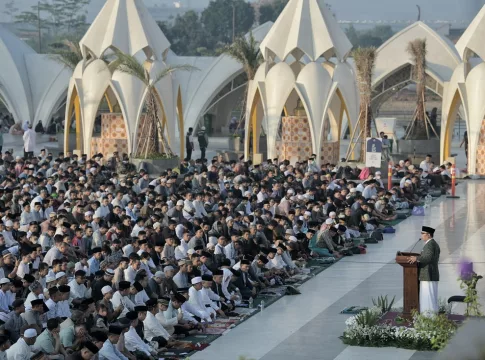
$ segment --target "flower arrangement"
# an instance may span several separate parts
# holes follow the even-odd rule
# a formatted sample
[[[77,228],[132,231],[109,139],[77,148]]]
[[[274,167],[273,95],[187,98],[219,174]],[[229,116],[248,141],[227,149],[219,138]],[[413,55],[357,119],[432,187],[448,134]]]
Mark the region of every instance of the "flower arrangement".
[[[411,327],[395,326],[385,323],[380,324],[374,321],[376,316],[380,318],[383,314],[380,306],[376,306],[346,320],[346,329],[341,339],[345,344],[357,346],[382,347],[388,346],[416,350],[439,350],[443,348],[454,333],[456,329],[456,324],[444,315],[419,314],[414,312]]]

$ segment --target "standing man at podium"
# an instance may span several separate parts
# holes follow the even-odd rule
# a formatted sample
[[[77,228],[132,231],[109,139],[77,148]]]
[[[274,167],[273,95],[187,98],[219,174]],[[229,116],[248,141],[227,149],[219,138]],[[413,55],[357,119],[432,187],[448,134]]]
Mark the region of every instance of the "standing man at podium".
[[[409,258],[409,263],[413,264],[417,262],[419,275],[418,276],[420,283],[419,299],[420,307],[420,312],[423,314],[427,312],[438,313],[438,290],[439,272],[438,265],[440,253],[440,248],[436,241],[433,238],[435,229],[423,225],[421,234],[421,238],[425,243],[420,256],[413,256]]]

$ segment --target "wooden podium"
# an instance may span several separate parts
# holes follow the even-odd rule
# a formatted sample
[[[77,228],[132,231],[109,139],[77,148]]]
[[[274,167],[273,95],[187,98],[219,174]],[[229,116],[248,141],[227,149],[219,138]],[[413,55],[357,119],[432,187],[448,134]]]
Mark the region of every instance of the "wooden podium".
[[[418,271],[418,267],[417,263],[411,264],[408,263],[409,257],[414,256],[421,256],[417,253],[403,252],[398,252],[396,258],[396,262],[403,267],[403,299],[404,297],[403,306],[403,317],[410,319],[412,316],[412,310],[415,310],[419,312],[419,288]]]

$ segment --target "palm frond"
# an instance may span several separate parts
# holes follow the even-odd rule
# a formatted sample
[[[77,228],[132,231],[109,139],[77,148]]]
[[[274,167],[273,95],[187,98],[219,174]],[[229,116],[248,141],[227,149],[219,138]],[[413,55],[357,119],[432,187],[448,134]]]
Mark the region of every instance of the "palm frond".
[[[79,44],[65,39],[62,43],[66,48],[66,49],[59,50],[50,56],[53,60],[59,63],[72,70],[74,70],[79,63],[83,58]]]
[[[199,70],[199,69],[193,66],[186,64],[183,64],[179,65],[171,65],[167,67],[161,71],[152,79],[151,83],[152,87],[165,77],[174,72],[179,71],[195,71]]]
[[[248,80],[253,80],[258,67],[262,62],[263,58],[259,48],[259,44],[256,40],[251,32],[248,37],[239,37],[235,39],[234,43],[230,45],[225,47],[224,52],[225,53],[240,63],[243,67],[245,71],[248,76]]]
[[[116,59],[108,66],[112,72],[116,70],[133,76],[137,78],[143,82],[146,86],[150,86],[150,78],[149,74],[143,65],[133,56],[124,53],[120,51],[115,51]]]

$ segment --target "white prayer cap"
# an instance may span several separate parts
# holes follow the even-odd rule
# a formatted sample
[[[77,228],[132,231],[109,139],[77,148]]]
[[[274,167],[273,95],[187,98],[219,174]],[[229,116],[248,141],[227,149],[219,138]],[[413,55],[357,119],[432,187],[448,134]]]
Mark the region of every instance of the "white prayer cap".
[[[250,196],[251,194],[251,192],[249,191],[245,191],[244,194],[245,198],[246,196]]]
[[[157,228],[161,227],[161,224],[158,222],[157,222],[153,224],[153,229],[157,229]]]
[[[234,219],[230,216],[229,215],[226,219],[226,223],[228,221],[230,221]]]
[[[192,284],[194,285],[199,283],[202,282],[202,278],[200,277],[194,277],[191,281]]]
[[[11,220],[7,220],[5,224],[6,227],[12,227],[13,226],[13,222]]]
[[[0,283],[1,285],[5,284],[10,283],[10,280],[7,278],[2,278],[1,280],[0,278]]]
[[[107,285],[108,286],[104,286],[101,290],[101,293],[104,295],[108,293],[113,291],[112,287]]]
[[[109,268],[108,267],[105,271],[106,276],[107,275],[114,276],[115,274],[113,270]]]
[[[406,182],[404,183],[411,184],[412,182],[412,181],[408,179],[404,181]]]
[[[85,214],[85,216],[92,216],[93,214],[93,212],[89,211],[88,210]]]
[[[23,336],[26,338],[33,338],[37,336],[37,331],[34,329],[27,329],[26,331],[25,329]]]
[[[209,243],[214,244],[212,245],[216,245],[218,242],[218,241],[217,237],[213,236],[209,237]]]
[[[311,216],[311,212],[309,211],[305,211],[304,215]]]
[[[27,188],[31,186],[29,184],[25,184],[24,183],[23,188]]]
[[[176,205],[181,206],[185,205],[184,204],[184,201],[182,200],[178,200],[176,204]]]
[[[376,170],[375,175],[381,175],[382,174],[381,171],[377,171]]]
[[[358,191],[357,190],[356,188],[351,188],[350,191],[350,193],[354,193]]]
[[[289,239],[289,241],[296,242],[297,242],[297,238],[294,236],[290,236]]]
[[[195,250],[193,249],[189,249],[187,252],[187,254],[191,255],[195,253]]]
[[[331,217],[335,217],[336,216],[336,212],[333,212],[333,211],[329,213],[330,218]]]
[[[66,275],[66,273],[64,272],[58,272],[57,274],[56,272],[55,278],[56,280]]]
[[[47,276],[46,279],[46,283],[48,283],[56,280],[56,277],[52,276]]]
[[[164,272],[167,272],[173,270],[175,269],[171,266],[167,266],[164,268]]]
[[[85,177],[81,177],[80,176],[79,181],[86,181]]]
[[[157,271],[154,275],[154,277],[160,278],[164,278],[165,276],[164,272],[160,271]]]
[[[97,168],[93,167],[88,170],[92,173],[96,171],[96,169]]]
[[[324,222],[328,225],[330,225],[334,223],[332,219],[328,218],[330,219],[328,219]]]
[[[294,194],[295,193],[293,189],[292,190],[291,188],[287,190],[287,193],[290,194]]]
[[[208,249],[214,249],[215,247],[216,246],[212,243],[208,243],[206,247]]]
[[[303,222],[304,218],[303,216],[299,216],[299,220],[302,220]]]

